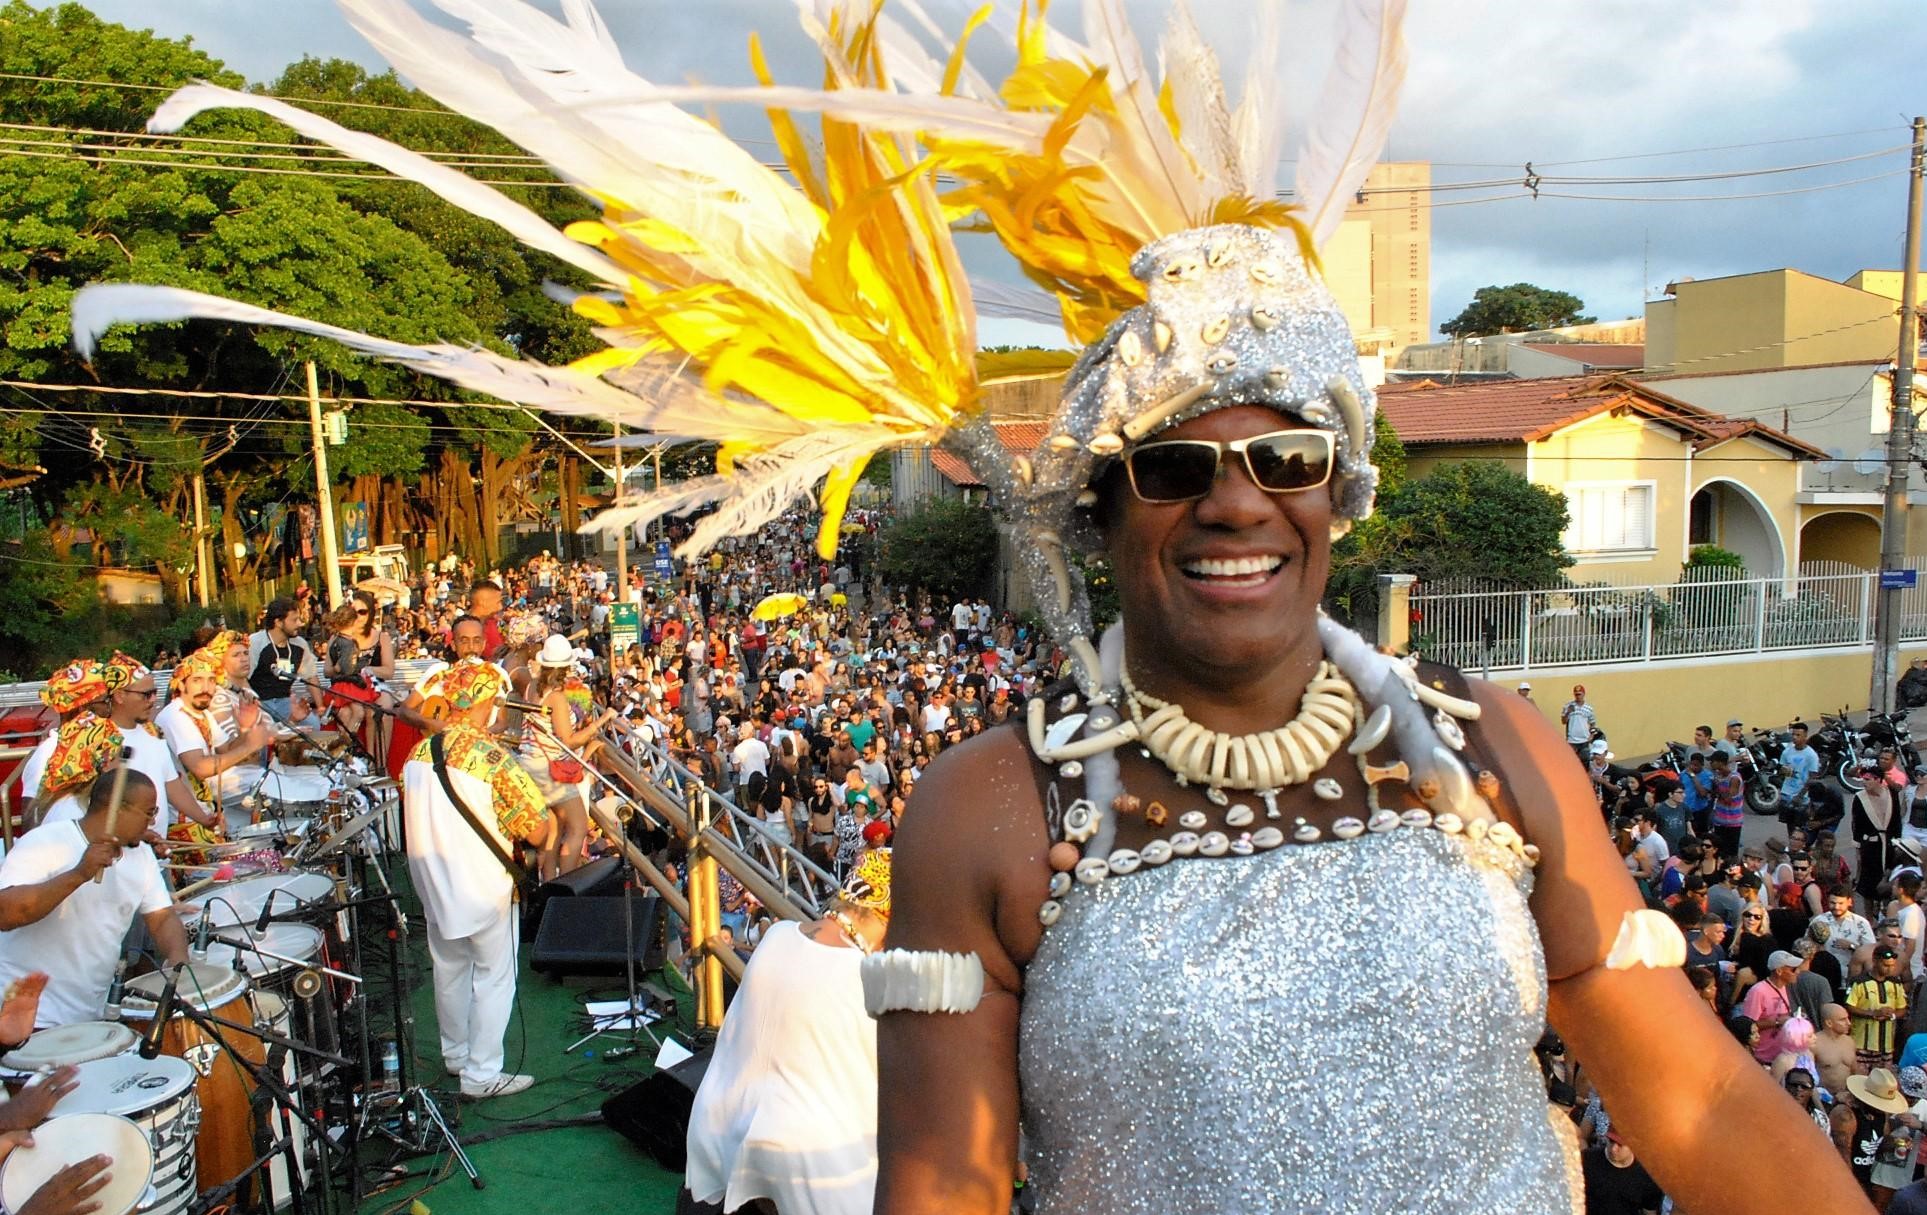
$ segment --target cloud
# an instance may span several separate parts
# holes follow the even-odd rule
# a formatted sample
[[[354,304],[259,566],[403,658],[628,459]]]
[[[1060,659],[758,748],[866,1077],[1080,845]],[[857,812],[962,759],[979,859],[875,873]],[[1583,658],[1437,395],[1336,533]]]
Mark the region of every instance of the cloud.
[[[1412,0],[1408,31],[1412,68],[1390,155],[1435,161],[1435,181],[1522,180],[1527,160],[1544,173],[1634,176],[1744,169],[1824,160],[1906,142],[1906,116],[1927,110],[1927,92],[1910,66],[1927,60],[1927,31],[1914,0],[1737,0],[1715,4],[1612,0]],[[1456,314],[1479,285],[1524,280],[1576,292],[1600,317],[1638,314],[1644,293],[1682,275],[1709,276],[1789,265],[1837,279],[1861,267],[1899,264],[1905,179],[1895,178],[1826,192],[1721,202],[1600,202],[1553,198],[1438,207],[1433,214],[1433,320]],[[600,7],[632,67],[649,79],[747,83],[747,36],[758,28],[780,79],[811,82],[817,76],[791,0],[604,0]],[[382,66],[329,3],[311,0],[89,0],[104,18],[194,40],[255,80],[269,79],[304,53]],[[1287,112],[1301,120],[1329,62],[1336,0],[1289,0]],[[1904,153],[1878,160],[1788,175],[1703,183],[1546,187],[1545,193],[1716,195],[1782,190],[1903,169]],[[1192,9],[1234,83],[1240,79],[1255,0],[1193,0]],[[1141,40],[1151,49],[1168,7],[1166,0],[1124,0]],[[768,138],[758,114],[744,106],[723,112],[726,129],[745,139]],[[955,31],[976,0],[924,0],[934,20]],[[1559,163],[1737,144],[1763,146],[1576,165]],[[1076,0],[1056,0],[1052,17],[1072,25],[1080,19]],[[1519,190],[1506,186],[1436,196],[1440,203]],[[1872,133],[1803,142],[1768,142],[1875,129]],[[984,66],[997,67],[988,36],[980,35]],[[1000,278],[1009,271],[979,256],[972,261]]]

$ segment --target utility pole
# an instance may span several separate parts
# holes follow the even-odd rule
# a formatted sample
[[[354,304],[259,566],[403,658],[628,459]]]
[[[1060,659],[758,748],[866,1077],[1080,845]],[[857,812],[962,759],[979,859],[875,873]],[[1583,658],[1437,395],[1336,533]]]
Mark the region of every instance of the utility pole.
[[[1913,462],[1914,410],[1912,396],[1919,341],[1917,316],[1923,174],[1927,169],[1927,116],[1913,119],[1907,219],[1904,249],[1899,348],[1892,381],[1892,403],[1887,455],[1888,466],[1882,517],[1881,585],[1878,592],[1877,630],[1869,704],[1873,712],[1890,712],[1894,706],[1899,664],[1901,586],[1887,586],[1887,579],[1903,568],[1907,553],[1908,511],[1907,493]]]
[[[330,608],[341,605],[343,598],[331,487],[326,454],[327,438],[324,431],[315,365],[309,360],[305,365],[317,489],[318,528],[321,540],[325,584]]]
[[[206,517],[205,478],[204,465],[196,470],[191,480],[194,516],[196,590],[198,605],[205,610],[210,606],[211,600]]]
[[[626,525],[617,529],[617,562],[616,579],[618,603],[629,603],[629,591],[627,579],[628,529]],[[616,444],[614,448],[614,507],[619,508],[623,498],[625,479],[620,442],[623,430],[618,422],[613,427]]]

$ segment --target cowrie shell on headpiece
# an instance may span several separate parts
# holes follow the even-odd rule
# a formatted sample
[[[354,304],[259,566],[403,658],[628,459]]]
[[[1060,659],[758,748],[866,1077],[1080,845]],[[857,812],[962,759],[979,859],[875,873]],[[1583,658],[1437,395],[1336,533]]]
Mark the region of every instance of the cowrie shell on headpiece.
[[[1088,885],[1095,885],[1103,881],[1110,874],[1107,859],[1092,857],[1081,860],[1073,871],[1078,882]]]
[[[1337,780],[1329,777],[1323,777],[1313,783],[1313,792],[1315,796],[1323,800],[1334,801],[1343,797],[1343,789]]]
[[[1230,327],[1230,318],[1226,316],[1219,316],[1205,323],[1200,334],[1201,339],[1207,344],[1215,345],[1223,340],[1228,334]]]
[[[1323,424],[1332,421],[1334,415],[1329,407],[1319,401],[1306,401],[1299,407],[1299,411],[1305,420],[1318,424]]]
[[[1413,828],[1424,828],[1433,825],[1433,815],[1429,810],[1422,808],[1415,808],[1404,811],[1400,816],[1400,820],[1405,826]]]
[[[1465,833],[1467,837],[1475,842],[1485,838],[1490,826],[1489,822],[1482,818],[1473,818],[1465,824]]]
[[[1048,442],[1051,448],[1062,451],[1076,448],[1079,444],[1075,438],[1067,434],[1058,434],[1051,437]]]
[[[1072,879],[1070,873],[1064,872],[1054,872],[1050,878],[1048,892],[1052,898],[1061,898],[1068,893],[1071,887]]]
[[[1280,366],[1274,366],[1265,374],[1265,382],[1268,387],[1275,390],[1283,390],[1289,386],[1290,378],[1290,369]]]
[[[1093,437],[1087,445],[1087,449],[1094,455],[1103,456],[1108,456],[1117,454],[1123,450],[1124,443],[1121,437],[1114,433],[1106,432]]]
[[[1255,813],[1249,805],[1241,803],[1228,808],[1225,818],[1226,826],[1233,828],[1241,828],[1249,826],[1255,819]]]
[[[1200,844],[1200,838],[1196,833],[1188,831],[1182,831],[1170,837],[1169,844],[1173,854],[1179,857],[1190,857],[1198,851]]]
[[[1165,353],[1169,349],[1173,335],[1170,326],[1161,321],[1153,323],[1153,337],[1158,353]]]
[[[1164,266],[1161,273],[1166,280],[1174,282],[1183,281],[1196,275],[1201,268],[1201,262],[1193,256],[1175,258]]]
[[[1120,848],[1112,852],[1106,862],[1111,873],[1117,875],[1127,875],[1137,870],[1141,862],[1141,855],[1136,849]]]
[[[1238,360],[1234,354],[1226,353],[1218,353],[1206,361],[1207,370],[1216,375],[1225,375],[1236,368]]]
[[[1372,814],[1366,825],[1367,830],[1372,833],[1383,833],[1391,830],[1399,826],[1401,821],[1398,812],[1387,809],[1382,809]]]
[[[1041,924],[1046,927],[1054,925],[1060,917],[1062,912],[1062,904],[1055,900],[1048,900],[1040,906],[1038,917]]]
[[[1178,821],[1181,828],[1188,831],[1200,831],[1207,825],[1207,817],[1203,811],[1193,809],[1181,814]]]
[[[1278,261],[1266,259],[1253,263],[1249,269],[1250,277],[1257,282],[1269,284],[1277,282],[1283,275],[1283,267]]]
[[[1229,256],[1231,251],[1230,242],[1216,241],[1207,246],[1205,254],[1207,265],[1214,268],[1222,266]]]
[[[1079,760],[1069,760],[1059,766],[1059,774],[1066,779],[1076,779],[1082,776],[1084,772],[1084,766]]]
[[[1228,802],[1228,796],[1221,787],[1211,786],[1206,789],[1205,795],[1207,800],[1218,806],[1225,806]]]
[[[1127,366],[1134,366],[1141,362],[1143,355],[1142,341],[1134,330],[1127,329],[1118,339],[1115,348],[1119,358]]]
[[[1334,835],[1341,840],[1349,840],[1357,837],[1365,832],[1366,824],[1360,820],[1354,817],[1347,816],[1336,821],[1333,825],[1332,830]]]
[[[1487,832],[1488,838],[1492,843],[1508,848],[1521,841],[1516,829],[1504,821],[1498,821],[1491,824]]]
[[[1229,849],[1233,855],[1244,856],[1252,855],[1255,849],[1250,833],[1245,833],[1238,838],[1230,842]]]
[[[1282,314],[1278,309],[1264,305],[1260,305],[1251,309],[1250,315],[1253,326],[1262,331],[1268,331],[1275,327],[1281,319]]]
[[[1230,840],[1223,832],[1212,831],[1201,837],[1198,846],[1199,854],[1206,857],[1216,857],[1224,855],[1230,848]]]
[[[1293,839],[1300,843],[1312,843],[1318,841],[1322,834],[1317,826],[1307,823],[1302,823],[1293,831]]]
[[[1251,841],[1255,848],[1262,850],[1268,850],[1282,844],[1284,837],[1282,832],[1276,826],[1266,826],[1253,833]]]
[[[1140,851],[1140,859],[1143,864],[1155,867],[1166,863],[1173,856],[1173,850],[1170,842],[1162,839],[1154,839],[1146,844]]]
[[[1458,814],[1451,812],[1447,812],[1435,816],[1433,824],[1436,828],[1448,834],[1458,834],[1464,827],[1464,822]]]

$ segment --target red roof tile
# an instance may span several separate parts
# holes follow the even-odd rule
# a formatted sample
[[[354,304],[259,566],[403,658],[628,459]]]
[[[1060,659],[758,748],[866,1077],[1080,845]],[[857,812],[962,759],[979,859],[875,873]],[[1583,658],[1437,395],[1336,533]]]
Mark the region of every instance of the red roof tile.
[[[1606,369],[1636,369],[1644,366],[1644,346],[1639,344],[1568,343],[1522,343],[1525,347],[1539,353],[1572,361],[1590,367]]]
[[[1040,422],[1013,422],[993,422],[995,430],[1006,451],[1011,453],[1028,454],[1041,444],[1048,432],[1048,424]],[[930,452],[932,466],[950,482],[964,488],[983,488],[984,482],[974,474],[963,459],[941,448],[933,448]]]

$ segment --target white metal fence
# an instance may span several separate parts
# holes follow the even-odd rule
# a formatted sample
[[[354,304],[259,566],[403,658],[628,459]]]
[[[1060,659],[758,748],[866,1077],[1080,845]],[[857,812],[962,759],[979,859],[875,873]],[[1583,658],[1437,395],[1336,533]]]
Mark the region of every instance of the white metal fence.
[[[1458,590],[1428,593],[1422,585],[1412,597],[1411,646],[1429,659],[1467,668],[1531,668],[1635,662],[1697,656],[1871,644],[1878,575],[1863,571],[1840,573],[1805,567],[1790,586],[1784,579],[1731,578],[1642,586],[1580,586],[1542,590]],[[1927,639],[1927,576],[1900,595],[1901,639]]]

